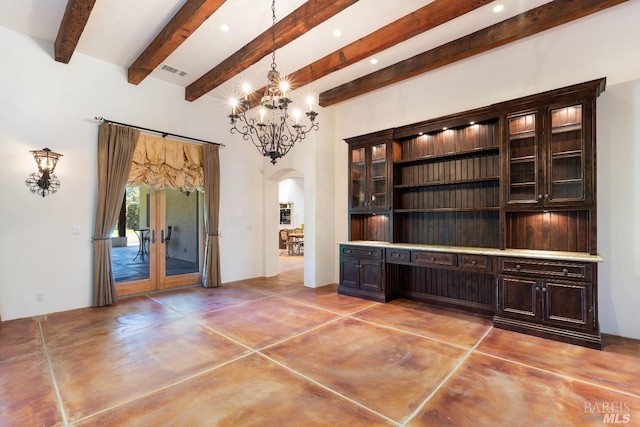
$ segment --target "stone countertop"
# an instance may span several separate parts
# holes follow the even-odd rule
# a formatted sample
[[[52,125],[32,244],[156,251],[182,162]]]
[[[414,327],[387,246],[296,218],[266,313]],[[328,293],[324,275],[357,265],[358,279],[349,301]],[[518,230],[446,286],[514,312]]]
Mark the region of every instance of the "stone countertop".
[[[351,241],[347,242],[338,242],[341,245],[363,246],[395,249],[416,250],[439,252],[496,256],[507,257],[531,258],[564,261],[595,262],[603,262],[601,255],[591,255],[587,253],[577,252],[550,251],[538,250],[512,249],[504,249],[504,250],[492,248],[466,247],[413,244],[405,243],[392,243],[381,241]]]

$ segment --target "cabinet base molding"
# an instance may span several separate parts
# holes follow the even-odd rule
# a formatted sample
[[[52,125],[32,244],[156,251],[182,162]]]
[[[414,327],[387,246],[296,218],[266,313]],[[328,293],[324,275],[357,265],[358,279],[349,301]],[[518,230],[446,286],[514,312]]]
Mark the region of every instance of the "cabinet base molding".
[[[562,342],[574,344],[595,349],[602,350],[602,340],[599,332],[593,334],[552,327],[545,325],[535,324],[503,317],[495,316],[493,320],[493,325],[498,328],[526,334]]]
[[[344,286],[338,286],[338,294],[360,298],[378,302],[386,303],[396,298],[398,296],[394,295],[385,294],[381,292],[374,292],[357,288],[352,288]]]
[[[495,309],[493,306],[452,298],[415,292],[412,291],[400,290],[398,297],[416,301],[429,303],[447,307],[462,309],[467,311],[489,315],[495,315]]]

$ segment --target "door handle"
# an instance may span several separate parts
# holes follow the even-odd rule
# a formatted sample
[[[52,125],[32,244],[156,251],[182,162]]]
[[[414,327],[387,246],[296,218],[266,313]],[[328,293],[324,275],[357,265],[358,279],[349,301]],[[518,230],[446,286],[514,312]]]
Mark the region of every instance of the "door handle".
[[[156,230],[154,230],[156,229],[152,230],[151,235],[152,233],[151,239],[151,243],[155,244],[156,240]]]
[[[164,245],[165,241],[165,237],[164,230],[165,229],[161,230],[161,243],[163,243]]]

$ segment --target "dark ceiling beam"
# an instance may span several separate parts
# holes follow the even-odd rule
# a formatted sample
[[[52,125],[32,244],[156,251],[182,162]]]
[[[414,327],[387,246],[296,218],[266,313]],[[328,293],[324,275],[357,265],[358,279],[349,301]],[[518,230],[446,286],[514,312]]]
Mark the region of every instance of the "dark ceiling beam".
[[[260,60],[271,53],[273,49],[272,30],[269,28],[242,48],[191,84],[186,88],[185,99],[189,101],[194,101]],[[275,27],[275,49],[281,48],[321,23],[332,17],[358,1],[359,0],[310,0],[278,22]]]
[[[186,40],[203,23],[227,0],[187,0],[186,2],[128,69],[128,82],[134,84],[138,84],[143,80]]]
[[[302,68],[290,74],[286,78],[294,88],[303,86],[373,55],[456,18],[494,1],[495,0],[435,0],[427,5],[395,21],[356,41],[349,44]],[[259,104],[259,98],[253,98],[251,104],[250,109]],[[261,94],[265,91],[264,87],[254,93]]]
[[[319,94],[319,105],[325,107],[332,105],[432,70],[439,68],[492,49],[586,16],[627,1],[628,0],[556,0],[506,20],[425,52]]]
[[[54,44],[54,57],[55,61],[68,64],[73,54],[86,25],[96,0],[68,0],[66,7]]]

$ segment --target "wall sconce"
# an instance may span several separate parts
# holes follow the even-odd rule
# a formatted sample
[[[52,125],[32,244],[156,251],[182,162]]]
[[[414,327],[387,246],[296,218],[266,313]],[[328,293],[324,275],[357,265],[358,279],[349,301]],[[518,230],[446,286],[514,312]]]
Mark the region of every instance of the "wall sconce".
[[[25,182],[32,193],[35,193],[44,197],[49,194],[55,193],[60,186],[60,182],[53,173],[57,163],[62,154],[52,152],[48,147],[41,150],[34,150],[30,151],[33,155],[38,167],[38,172],[31,173]]]

